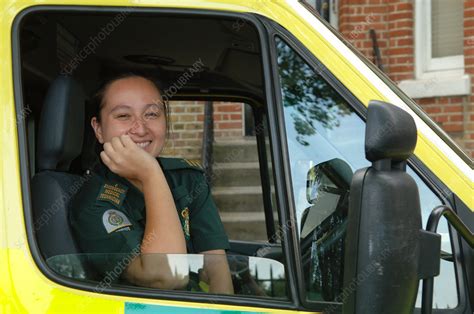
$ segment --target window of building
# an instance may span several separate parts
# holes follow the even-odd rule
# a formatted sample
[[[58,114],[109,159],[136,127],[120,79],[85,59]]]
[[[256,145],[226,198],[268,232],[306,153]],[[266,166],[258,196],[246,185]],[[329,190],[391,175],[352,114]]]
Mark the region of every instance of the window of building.
[[[427,33],[425,39],[426,45],[422,46],[425,48],[425,60],[423,72],[431,72],[443,70],[463,70],[464,66],[463,55],[463,40],[464,36],[463,27],[463,1],[460,0],[448,2],[439,0],[433,0],[431,1],[425,1],[425,6],[421,10],[425,9],[426,17],[426,28],[424,29]]]
[[[304,0],[308,5],[316,10],[322,18],[326,20],[332,27],[337,30],[339,25],[338,8],[338,0]]]
[[[400,82],[400,86],[411,98],[418,98],[439,96],[462,95],[470,94],[470,80],[464,71],[464,31],[463,27],[464,13],[464,2],[460,0],[449,1],[435,0],[416,0],[414,4],[414,27],[415,49],[415,80],[408,80]]]

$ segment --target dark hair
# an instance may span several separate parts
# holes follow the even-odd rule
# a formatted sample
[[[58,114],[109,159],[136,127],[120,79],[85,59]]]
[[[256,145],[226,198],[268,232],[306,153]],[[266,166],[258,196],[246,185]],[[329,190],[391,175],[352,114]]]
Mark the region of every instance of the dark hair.
[[[146,75],[132,72],[126,72],[109,78],[103,82],[93,95],[91,99],[92,106],[94,109],[92,117],[96,117],[97,120],[100,124],[101,120],[100,115],[102,109],[104,105],[104,97],[107,91],[111,84],[119,80],[129,78],[137,77],[145,79],[152,83],[158,91],[161,97],[163,94],[162,91],[157,82],[151,77]],[[166,138],[170,137],[169,136],[169,109],[168,102],[162,97],[161,98],[164,107],[164,111],[166,123]]]

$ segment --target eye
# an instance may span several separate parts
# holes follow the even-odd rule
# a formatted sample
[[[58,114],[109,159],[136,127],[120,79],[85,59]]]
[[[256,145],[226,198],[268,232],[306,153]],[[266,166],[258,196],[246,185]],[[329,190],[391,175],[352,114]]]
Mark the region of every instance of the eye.
[[[160,115],[158,111],[152,111],[145,113],[145,118],[150,119],[154,119],[159,117]]]
[[[131,117],[129,116],[131,115],[124,113],[120,113],[122,114],[118,114],[114,117],[120,120],[126,120]]]

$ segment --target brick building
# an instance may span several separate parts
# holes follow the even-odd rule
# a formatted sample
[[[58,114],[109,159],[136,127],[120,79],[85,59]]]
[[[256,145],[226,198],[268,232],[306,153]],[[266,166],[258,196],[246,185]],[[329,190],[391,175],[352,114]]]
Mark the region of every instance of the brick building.
[[[333,25],[359,50],[382,69],[405,93],[416,101],[470,156],[474,158],[474,98],[472,94],[474,82],[470,77],[474,72],[474,0],[338,0],[336,1],[311,1],[324,15],[324,9],[330,12],[325,14]],[[379,50],[379,61],[374,53],[374,41],[370,33],[371,29],[375,31],[376,44]]]
[[[429,114],[470,156],[474,157],[474,91],[474,81],[469,76],[474,73],[474,0],[307,0],[313,6],[351,43],[378,66]],[[167,154],[196,159],[201,158],[202,121],[204,113],[204,102],[196,102],[191,106],[184,106],[179,102],[173,102],[171,106],[172,118],[172,135],[167,147]],[[227,103],[216,103],[214,107],[215,135],[216,140],[240,139],[245,135],[244,108],[243,104]],[[377,57],[375,53],[375,45],[379,52]]]
[[[204,113],[205,102],[201,101],[196,101],[192,103],[181,101],[172,101],[170,104],[170,136],[165,147],[164,155],[184,157],[182,158],[201,160]],[[244,105],[240,103],[220,102],[213,102],[213,111],[214,137],[216,141],[224,141],[240,139],[244,138]]]

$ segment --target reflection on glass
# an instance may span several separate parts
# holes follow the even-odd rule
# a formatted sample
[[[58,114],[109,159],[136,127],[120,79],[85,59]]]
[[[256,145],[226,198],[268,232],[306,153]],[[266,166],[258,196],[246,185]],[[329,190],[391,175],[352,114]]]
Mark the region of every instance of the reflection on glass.
[[[337,295],[341,293],[343,286],[344,250],[347,222],[349,187],[352,176],[352,172],[348,164],[339,159],[332,159],[313,167],[308,171],[307,180],[307,201],[313,205],[303,211],[301,223],[301,245],[303,269],[311,275],[307,283],[308,297],[312,300],[329,300],[334,301]],[[310,259],[308,260],[308,249]]]
[[[278,60],[284,110],[288,147],[290,153],[290,162],[293,180],[293,189],[296,205],[298,222],[300,221],[302,213],[309,205],[306,198],[306,181],[301,179],[306,177],[308,170],[316,164],[336,158],[343,160],[350,165],[352,172],[368,165],[364,152],[363,137],[359,138],[358,134],[364,134],[365,130],[364,124],[356,114],[350,108],[343,98],[319,75],[312,70],[289,46],[277,38]]]
[[[277,37],[276,41],[282,99],[283,99],[285,126],[288,146],[290,165],[297,220],[299,226],[303,267],[306,278],[310,278],[306,284],[309,298],[313,300],[338,300],[340,289],[336,284],[333,290],[324,291],[324,285],[329,286],[343,271],[343,250],[329,254],[331,267],[323,269],[321,265],[321,242],[311,240],[311,245],[307,245],[310,234],[325,225],[329,234],[343,231],[342,223],[333,214],[339,202],[339,195],[327,195],[316,203],[307,197],[307,174],[315,166],[336,159],[345,162],[352,171],[370,166],[370,162],[365,159],[364,145],[365,135],[365,123],[331,85],[326,82],[322,76],[317,73],[283,41]],[[435,280],[433,304],[435,308],[454,308],[457,304],[457,293],[453,263],[442,260],[440,274]],[[411,168],[406,171],[415,179],[419,189],[423,223],[423,228],[433,208],[442,202]],[[441,222],[438,231],[442,236],[442,250],[451,252],[450,239],[446,222]],[[312,268],[307,267],[309,255],[312,260]],[[315,289],[311,283],[319,283],[319,288]],[[420,297],[416,303],[419,307]],[[314,209],[308,212],[308,208]]]
[[[287,299],[287,291],[284,265],[277,261],[264,258],[238,255],[186,254],[144,254],[152,256],[155,260],[159,257],[161,269],[170,280],[174,281],[178,290],[185,290],[194,292],[208,293],[213,290],[204,269],[206,259],[217,259],[226,258],[230,269],[235,294],[264,297]],[[113,285],[134,285],[123,276],[125,268],[130,264],[130,254],[92,253],[90,254],[74,254],[60,255],[49,258],[47,262],[51,269],[63,276],[78,280],[95,282],[96,291],[100,292]],[[163,264],[168,266],[163,269]]]
[[[307,180],[307,201],[313,205],[304,210],[301,221],[301,238],[300,242],[301,248],[303,269],[305,273],[309,273],[309,279],[306,284],[309,300],[321,300],[334,301],[337,295],[341,293],[343,286],[344,250],[347,222],[349,187],[352,176],[352,172],[348,164],[339,159],[333,159],[314,166],[308,171]]]

